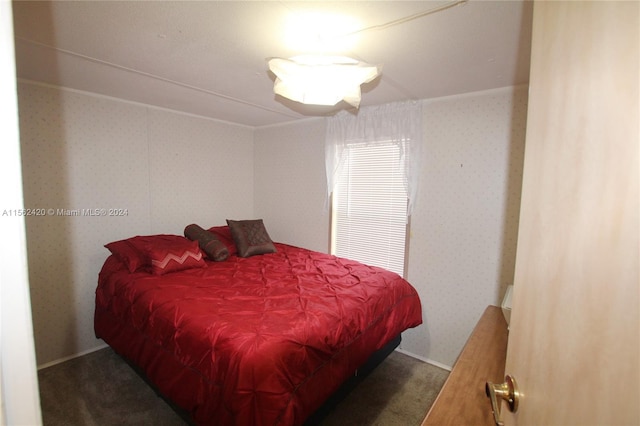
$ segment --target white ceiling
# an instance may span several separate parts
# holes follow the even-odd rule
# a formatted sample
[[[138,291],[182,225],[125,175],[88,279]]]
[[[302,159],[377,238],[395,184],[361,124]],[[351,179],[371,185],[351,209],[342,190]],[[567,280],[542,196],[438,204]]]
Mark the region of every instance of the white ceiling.
[[[320,12],[344,15],[358,19],[360,29],[375,26],[436,8],[449,2],[443,1],[252,1],[159,1],[117,1],[43,2],[19,1],[13,3],[18,78],[63,86],[251,126],[264,126],[332,112],[348,106],[343,102],[334,107],[305,106],[273,94],[273,74],[268,71],[266,59],[270,57],[289,57],[306,52],[287,46],[283,36],[288,23],[302,12]],[[494,1],[470,0],[444,10],[381,29],[370,29],[357,34],[357,45],[331,53],[344,54],[372,64],[383,64],[383,76],[363,86],[362,106],[411,99],[424,99],[528,83],[532,5],[529,1]]]

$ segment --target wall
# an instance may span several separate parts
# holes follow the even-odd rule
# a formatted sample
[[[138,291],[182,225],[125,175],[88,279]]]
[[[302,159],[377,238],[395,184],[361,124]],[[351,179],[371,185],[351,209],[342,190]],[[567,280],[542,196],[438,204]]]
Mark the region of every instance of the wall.
[[[404,334],[402,348],[405,352],[444,366],[452,365],[486,306],[500,304],[507,284],[512,283],[516,248],[526,117],[527,87],[517,87],[424,101],[424,154],[419,196],[412,219],[408,279],[419,291],[423,305],[425,324]],[[323,208],[325,186],[324,161],[324,121],[316,120],[256,130],[256,208],[278,240],[326,252],[328,248],[329,216]]]
[[[40,365],[100,347],[92,329],[94,292],[99,269],[108,254],[103,244],[138,233],[181,233],[186,224],[195,222],[205,226],[224,223],[225,218],[263,217],[273,239],[324,252],[328,251],[329,215],[325,208],[324,119],[309,119],[284,125],[253,129],[93,95],[22,82],[18,87],[26,207],[50,209],[128,209],[125,217],[68,216],[57,214],[26,218],[32,303],[37,356]],[[500,303],[506,285],[512,281],[517,229],[527,97],[526,87],[518,87],[424,101],[424,161],[419,198],[412,220],[408,278],[418,290],[423,302],[425,324],[405,333],[402,349],[409,353],[438,364],[451,367],[486,305]]]
[[[406,333],[403,349],[448,366],[452,365],[487,305],[500,305],[507,285],[513,282],[518,225],[527,109],[527,87],[517,87],[424,101],[423,128],[425,132],[420,196],[412,218],[408,278],[418,288],[423,304],[425,326]]]
[[[272,239],[318,251],[327,252],[329,244],[329,212],[325,209],[326,191],[324,159],[325,120],[318,118],[300,121],[285,125],[266,127],[255,130],[255,200],[256,214],[263,218]]]
[[[37,361],[40,365],[92,350],[102,345],[93,333],[94,293],[100,268],[109,253],[103,246],[108,242],[134,235],[161,233],[181,234],[187,224],[196,222],[205,227],[223,223],[226,217],[253,215],[253,129],[79,92],[21,82],[18,88],[25,207],[43,209],[45,215],[26,217],[30,283]],[[121,216],[83,216],[83,209],[124,209]]]

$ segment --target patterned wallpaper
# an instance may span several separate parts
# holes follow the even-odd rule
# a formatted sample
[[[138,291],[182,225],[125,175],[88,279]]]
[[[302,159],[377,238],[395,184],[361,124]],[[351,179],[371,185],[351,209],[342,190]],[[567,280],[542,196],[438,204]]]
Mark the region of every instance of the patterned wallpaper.
[[[154,233],[180,233],[187,224],[197,222],[204,226],[223,223],[226,216],[250,215],[253,211],[253,129],[73,91],[20,82],[18,90],[25,207],[44,209],[45,216],[26,217],[31,295],[37,360],[40,365],[94,349],[102,344],[93,334],[94,293],[99,269],[109,253],[102,245],[112,241],[134,235]]]
[[[225,224],[225,218],[242,218],[253,213],[253,129],[160,110],[149,109],[148,127],[150,156],[151,160],[149,177],[152,232],[168,232],[182,234],[185,224],[197,223],[204,227]]]
[[[527,111],[527,87],[518,87],[424,101],[424,129],[423,170],[418,204],[412,218],[408,279],[418,288],[423,304],[425,325],[406,334],[402,349],[451,367],[487,305],[500,305],[507,285],[512,283],[514,274]]]
[[[325,187],[324,147],[325,119],[317,118],[304,120],[284,125],[260,128],[256,130],[255,159],[255,199],[256,215],[263,218],[272,238],[291,244],[322,252],[328,252],[329,242],[329,214],[325,207]]]
[[[419,290],[423,306],[425,324],[403,334],[402,350],[417,357],[445,366],[452,366],[473,328],[488,304],[500,305],[507,284],[512,283],[517,235],[526,119],[527,87],[517,87],[424,101],[424,132],[423,167],[420,180],[421,187],[411,224],[408,280]],[[256,210],[278,239],[325,252],[329,245],[329,214],[324,209],[325,176],[324,171],[324,121],[307,121],[256,130]]]
[[[98,272],[107,254],[104,243],[136,234],[168,232],[180,234],[186,224],[194,222],[204,226],[222,223],[225,218],[263,217],[273,239],[321,251],[328,250],[329,215],[325,208],[324,119],[309,119],[284,125],[254,129],[88,94],[23,82],[18,85],[25,197],[27,207],[50,209],[128,209],[124,216],[71,216],[59,214],[26,218],[32,302],[37,358],[40,365],[94,349],[102,344],[93,334],[93,299]],[[452,365],[487,304],[500,304],[506,285],[512,282],[516,246],[526,118],[527,88],[517,87],[424,101],[424,161],[419,198],[412,221],[408,280],[419,290],[423,304],[425,324],[404,334],[403,351],[444,366]]]

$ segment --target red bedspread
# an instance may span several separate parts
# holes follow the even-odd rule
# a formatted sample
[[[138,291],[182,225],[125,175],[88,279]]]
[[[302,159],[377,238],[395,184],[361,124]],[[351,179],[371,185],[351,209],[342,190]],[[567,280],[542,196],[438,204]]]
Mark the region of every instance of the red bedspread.
[[[382,269],[320,253],[276,243],[277,253],[241,258],[233,255],[225,262],[208,262],[208,267],[155,276],[147,272],[130,273],[113,255],[109,257],[102,268],[96,293],[95,332],[118,352],[138,366],[165,396],[190,413],[195,423],[213,425],[299,425],[373,353],[402,331],[422,323],[420,300],[414,288],[397,275]]]

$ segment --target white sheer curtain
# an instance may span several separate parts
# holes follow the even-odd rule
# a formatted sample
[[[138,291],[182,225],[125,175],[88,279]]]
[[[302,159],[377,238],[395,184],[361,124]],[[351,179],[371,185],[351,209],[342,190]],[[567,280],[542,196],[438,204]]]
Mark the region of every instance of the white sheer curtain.
[[[418,192],[422,139],[422,103],[417,101],[408,101],[377,106],[359,108],[357,115],[343,111],[334,116],[327,119],[327,127],[325,145],[325,160],[327,183],[327,201],[334,190],[339,178],[344,160],[345,149],[350,144],[366,144],[387,143],[391,141],[398,144],[400,153],[398,161],[404,163],[405,174],[404,179],[405,187],[409,199],[407,217],[412,213]]]

